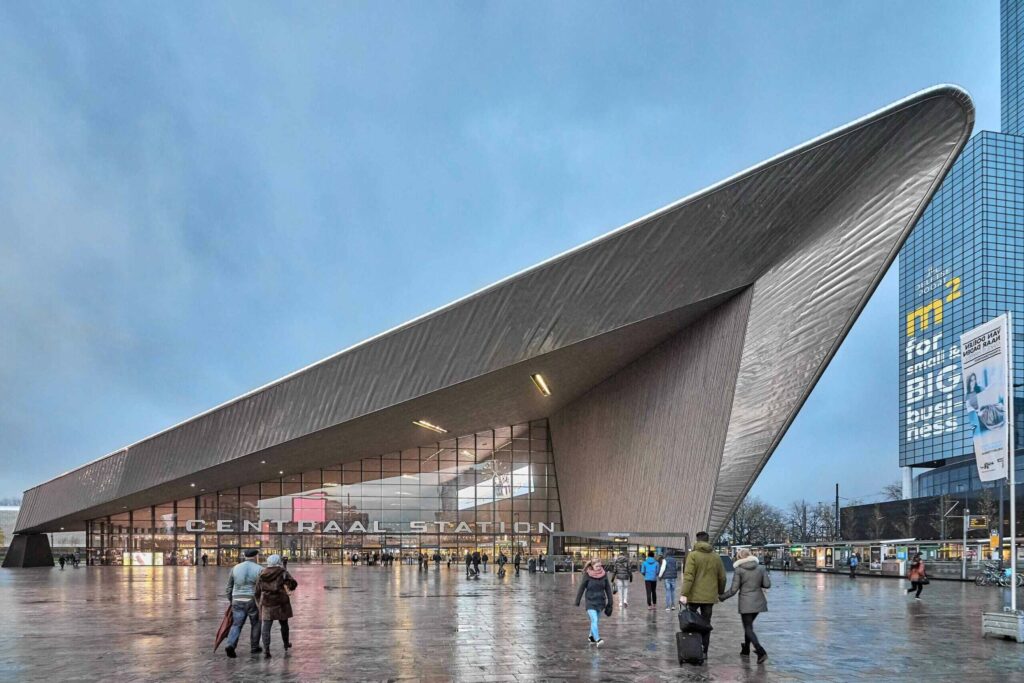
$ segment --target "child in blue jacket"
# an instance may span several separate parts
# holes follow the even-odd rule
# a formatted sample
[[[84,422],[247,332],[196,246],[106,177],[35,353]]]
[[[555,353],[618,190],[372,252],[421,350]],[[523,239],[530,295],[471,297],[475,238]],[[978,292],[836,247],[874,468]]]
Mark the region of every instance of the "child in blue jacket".
[[[656,609],[657,601],[657,597],[656,593],[659,564],[655,559],[653,552],[649,552],[646,559],[641,565],[639,570],[644,578],[648,609],[651,610]]]

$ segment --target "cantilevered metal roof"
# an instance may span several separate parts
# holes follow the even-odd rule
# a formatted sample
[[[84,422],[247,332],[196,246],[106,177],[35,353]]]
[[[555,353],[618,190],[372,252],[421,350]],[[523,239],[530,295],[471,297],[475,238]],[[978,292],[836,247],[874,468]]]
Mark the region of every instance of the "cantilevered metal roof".
[[[445,427],[451,436],[551,415],[741,291],[748,293],[751,303],[734,398],[717,479],[706,484],[714,500],[704,517],[713,529],[723,524],[771,453],[967,139],[973,124],[973,107],[966,93],[953,86],[939,86],[919,93],[771,159],[583,245],[184,422],[26,491],[17,526],[19,532],[82,528],[86,519],[195,495],[194,481],[209,491],[369,456],[436,441],[434,436],[411,423],[420,418]],[[540,396],[530,380],[541,371],[555,389],[551,397]],[[559,468],[559,479],[575,475]]]

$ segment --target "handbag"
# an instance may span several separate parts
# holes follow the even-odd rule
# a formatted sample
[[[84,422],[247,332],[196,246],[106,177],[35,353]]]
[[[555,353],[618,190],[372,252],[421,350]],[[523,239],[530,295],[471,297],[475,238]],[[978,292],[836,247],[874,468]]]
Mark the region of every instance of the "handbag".
[[[678,617],[681,631],[685,633],[708,633],[714,629],[709,622],[700,614],[688,608],[684,608],[679,610]]]

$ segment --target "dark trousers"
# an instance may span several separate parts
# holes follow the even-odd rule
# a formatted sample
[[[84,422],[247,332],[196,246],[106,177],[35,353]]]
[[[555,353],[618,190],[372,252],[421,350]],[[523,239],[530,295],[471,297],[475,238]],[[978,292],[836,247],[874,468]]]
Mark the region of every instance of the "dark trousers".
[[[851,565],[849,569],[849,574],[850,578],[856,578],[856,572],[857,568],[855,565]]]
[[[745,613],[740,615],[744,630],[744,645],[748,648],[752,644],[759,655],[764,651],[753,629],[753,624],[759,613]]]
[[[250,600],[245,602],[232,602],[232,609],[233,622],[227,638],[227,647],[236,647],[243,627],[247,619],[251,622],[250,641],[252,651],[260,647],[261,628],[259,610],[255,600]]]
[[[714,604],[688,603],[687,606],[691,611],[700,613],[710,625],[713,611]],[[710,640],[710,632],[701,633],[703,651],[706,657],[708,651]]]
[[[916,591],[916,597],[920,597],[924,584],[923,582],[917,581],[911,581],[911,587],[906,591],[909,593]]]
[[[271,631],[273,620],[262,620],[262,641],[264,650],[269,652],[271,636]],[[289,636],[289,629],[288,620],[279,620],[282,641],[286,646],[290,643]]]
[[[655,605],[657,604],[657,581],[651,581],[645,580],[645,587],[648,606]]]

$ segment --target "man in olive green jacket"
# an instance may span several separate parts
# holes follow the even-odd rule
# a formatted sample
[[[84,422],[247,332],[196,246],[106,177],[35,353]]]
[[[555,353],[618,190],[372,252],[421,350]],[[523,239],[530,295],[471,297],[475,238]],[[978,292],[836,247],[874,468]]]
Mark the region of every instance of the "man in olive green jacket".
[[[726,572],[721,559],[709,543],[709,535],[703,531],[696,534],[697,543],[687,557],[685,563],[683,586],[680,599],[691,611],[698,612],[710,623],[714,604],[718,602],[718,596],[726,591]],[[710,639],[710,632],[701,633],[704,656],[707,656]]]

